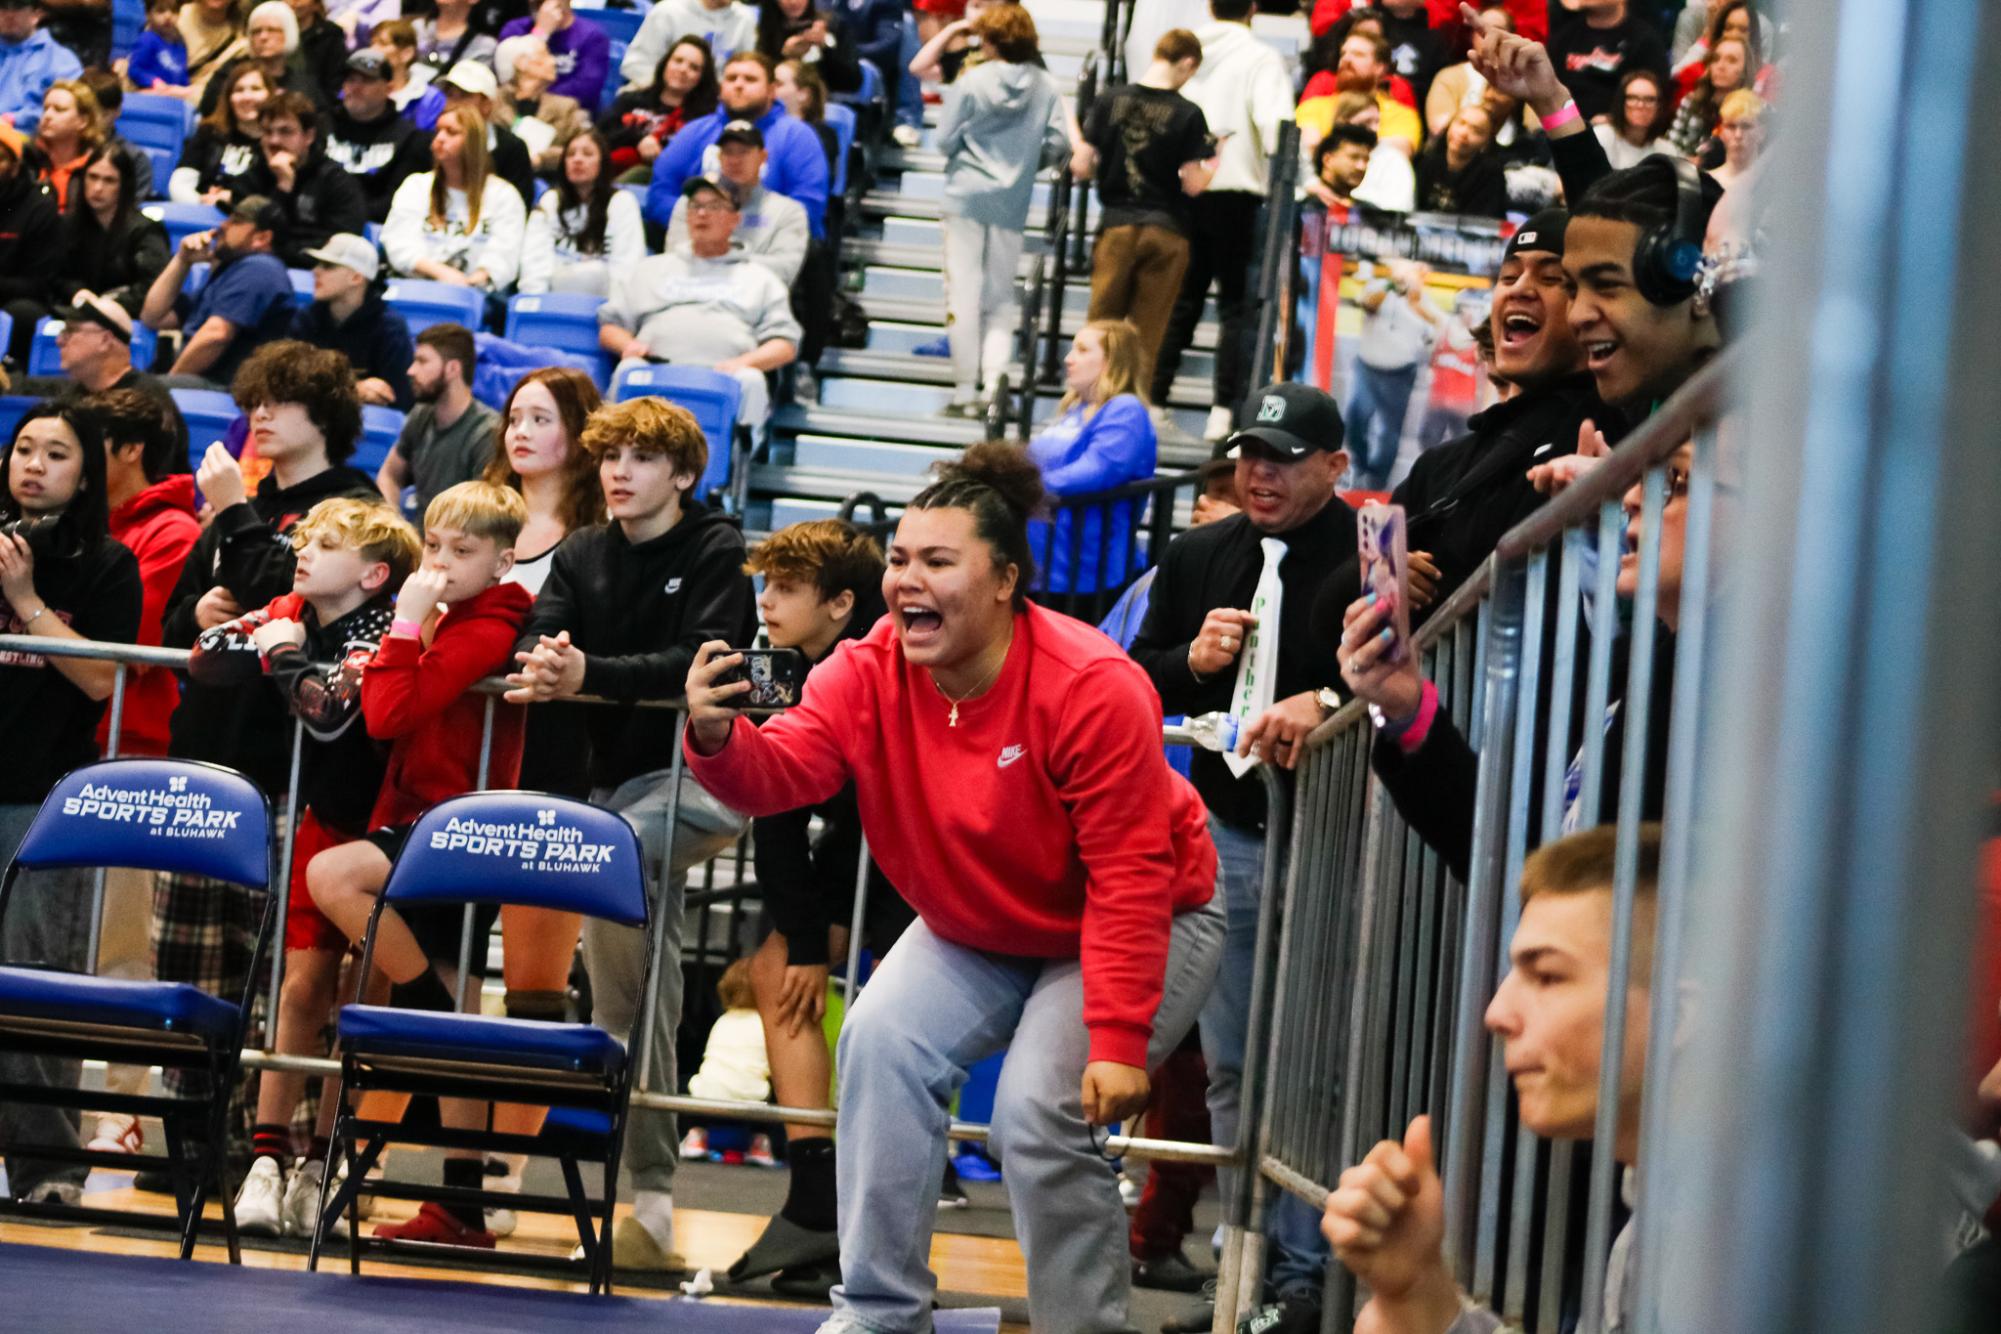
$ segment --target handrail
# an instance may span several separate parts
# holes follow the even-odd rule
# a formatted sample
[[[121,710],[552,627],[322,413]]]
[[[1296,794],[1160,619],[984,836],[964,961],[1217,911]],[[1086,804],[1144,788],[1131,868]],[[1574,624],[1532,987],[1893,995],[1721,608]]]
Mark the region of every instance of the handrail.
[[[1282,122],[1278,142],[1269,164],[1259,276],[1254,297],[1259,314],[1246,400],[1243,405],[1220,405],[1238,410],[1238,421],[1247,420],[1251,400],[1284,370],[1284,352],[1293,323],[1293,290],[1299,222],[1299,207],[1296,188],[1299,159],[1299,129],[1293,121]]]

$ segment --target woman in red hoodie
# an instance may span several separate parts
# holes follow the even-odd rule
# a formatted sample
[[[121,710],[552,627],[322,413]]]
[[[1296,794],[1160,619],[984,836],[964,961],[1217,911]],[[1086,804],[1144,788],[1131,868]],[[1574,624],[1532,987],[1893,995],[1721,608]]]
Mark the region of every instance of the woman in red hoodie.
[[[1148,1098],[1147,1071],[1176,1047],[1210,990],[1222,943],[1222,917],[1213,897],[1217,863],[1201,801],[1164,761],[1159,704],[1144,673],[1096,629],[1026,602],[1032,567],[1025,527],[1043,494],[1036,467],[1017,448],[978,444],[909,505],[891,547],[882,591],[890,612],[866,637],[843,644],[814,670],[800,706],[756,728],[729,707],[746,686],[716,682],[739,658],[718,641],[704,645],[689,673],[687,750],[694,775],[720,800],[745,814],[767,815],[828,799],[852,778],[869,849],[918,914],[848,1015],[840,1040],[839,1232],[844,1278],[827,1331],[928,1331],[935,1280],[926,1264],[952,1098],[973,1063],[1006,1048],[989,1141],[1005,1165],[1016,1227],[1027,1261],[1032,1325],[1039,1330],[1104,1331],[1128,1329],[1123,1207],[1090,1130],[1138,1114]]]

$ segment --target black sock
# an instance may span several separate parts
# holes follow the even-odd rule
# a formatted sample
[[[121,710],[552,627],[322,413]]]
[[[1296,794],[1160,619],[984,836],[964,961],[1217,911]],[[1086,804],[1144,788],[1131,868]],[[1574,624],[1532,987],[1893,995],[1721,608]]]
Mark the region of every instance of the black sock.
[[[481,1189],[484,1185],[484,1162],[480,1159],[447,1158],[443,1165],[443,1179],[446,1186],[470,1189]],[[484,1225],[483,1208],[448,1203],[444,1207],[462,1224],[470,1229],[481,1229]]]
[[[251,1149],[253,1160],[257,1157],[271,1157],[278,1161],[281,1171],[290,1163],[292,1143],[291,1129],[288,1124],[276,1123],[257,1123],[253,1128]]]
[[[394,1007],[439,1012],[454,1012],[457,1008],[453,995],[433,969],[428,967],[416,977],[407,982],[395,984],[392,988],[391,1002]]]
[[[309,1151],[310,1160],[323,1163],[327,1160],[331,1147],[331,1138],[315,1134],[310,1140]]]
[[[825,1231],[835,1230],[837,1223],[836,1159],[835,1143],[830,1136],[791,1139],[788,1150],[791,1172],[788,1196],[779,1213],[789,1221],[806,1228]]]

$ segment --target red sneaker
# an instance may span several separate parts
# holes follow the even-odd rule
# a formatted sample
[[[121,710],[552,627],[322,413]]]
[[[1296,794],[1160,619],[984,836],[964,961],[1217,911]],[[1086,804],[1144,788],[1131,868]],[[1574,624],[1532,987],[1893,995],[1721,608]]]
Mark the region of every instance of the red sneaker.
[[[399,1241],[488,1249],[494,1249],[496,1244],[495,1234],[485,1229],[467,1227],[441,1205],[427,1200],[413,1218],[401,1223],[378,1226],[373,1233],[376,1237]]]

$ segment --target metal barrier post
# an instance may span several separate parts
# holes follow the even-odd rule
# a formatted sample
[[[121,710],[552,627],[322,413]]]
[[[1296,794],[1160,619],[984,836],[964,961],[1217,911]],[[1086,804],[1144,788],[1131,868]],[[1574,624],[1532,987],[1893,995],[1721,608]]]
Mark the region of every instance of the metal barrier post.
[[[859,988],[859,966],[869,889],[871,860],[867,840],[865,834],[860,840],[853,908],[851,915],[844,992],[846,1003],[852,1005]]]
[[[668,882],[673,873],[673,847],[678,821],[684,767],[686,714],[677,710],[669,772],[670,791],[666,810],[663,849],[657,872],[654,907],[649,920],[654,964],[643,1006],[634,1034],[640,1055],[634,1087],[636,1092],[650,1091],[653,1071],[652,1040],[663,970],[670,967],[679,969],[682,960],[665,958],[666,907]]]
[[[277,896],[269,1006],[272,1020],[267,1026],[266,1050],[276,1052],[276,1011],[282,995],[286,951],[284,943],[288,919],[290,880],[296,844],[296,831],[303,812],[298,798],[304,733],[304,721],[295,716],[286,792],[285,815],[282,822],[280,883],[271,891]],[[365,978],[357,982],[357,992],[365,990]]]
[[[94,868],[92,908],[84,957],[93,973],[97,970],[104,910],[107,868]],[[119,737],[122,726],[128,674],[128,666],[122,662],[115,665],[105,759],[116,758],[118,754]]]
[[[469,981],[475,921],[475,905],[469,901],[463,907],[454,1001],[457,1009],[463,1011]],[[481,739],[476,778],[476,790],[485,791],[488,786],[495,717],[500,697],[488,693],[484,702]]]

